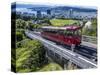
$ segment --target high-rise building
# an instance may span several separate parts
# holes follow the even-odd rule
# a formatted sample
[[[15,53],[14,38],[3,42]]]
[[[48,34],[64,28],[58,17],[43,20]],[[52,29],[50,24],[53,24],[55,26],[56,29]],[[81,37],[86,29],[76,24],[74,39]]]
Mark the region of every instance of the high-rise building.
[[[47,10],[47,15],[51,15],[51,10]]]
[[[73,18],[73,10],[71,8],[69,11],[69,18]]]
[[[42,17],[41,12],[39,9],[37,12],[37,18],[41,18]]]

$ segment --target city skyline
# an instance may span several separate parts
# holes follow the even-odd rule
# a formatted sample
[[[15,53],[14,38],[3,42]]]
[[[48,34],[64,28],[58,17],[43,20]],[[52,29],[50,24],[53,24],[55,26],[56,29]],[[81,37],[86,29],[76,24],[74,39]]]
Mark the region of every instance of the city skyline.
[[[39,17],[39,16],[43,18],[43,17],[47,17],[48,15],[48,18],[54,17],[57,18],[62,18],[60,17],[67,18],[75,18],[79,19],[88,18],[89,19],[98,17],[97,16],[97,8],[95,7],[90,7],[92,8],[88,7],[78,6],[73,7],[73,6],[64,5],[62,6],[63,5],[60,6],[56,5],[58,6],[54,5],[56,6],[52,5],[49,5],[45,4],[47,5],[43,4],[45,5],[40,4],[42,5],[36,4],[22,3],[24,4],[17,2],[19,3],[16,2],[12,4],[12,12],[17,12],[23,14],[24,16],[27,15],[25,16],[30,16]],[[48,10],[49,12],[51,14],[48,14]]]

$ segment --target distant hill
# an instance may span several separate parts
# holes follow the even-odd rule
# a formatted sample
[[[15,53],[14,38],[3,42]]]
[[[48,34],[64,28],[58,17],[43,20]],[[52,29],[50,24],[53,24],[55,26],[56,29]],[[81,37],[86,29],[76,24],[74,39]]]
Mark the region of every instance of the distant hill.
[[[40,10],[40,11],[45,11],[49,9],[49,10],[62,10],[62,11],[65,11],[71,9],[76,11],[80,11],[81,12],[81,11],[84,11],[84,12],[97,12],[97,9],[94,9],[94,8],[89,8],[89,7],[86,8],[86,7],[80,7],[80,6],[53,6],[53,5],[51,6],[50,5],[45,5],[45,4],[44,5],[41,5],[39,4],[39,5],[35,4],[33,5],[33,4],[17,4],[17,3],[14,3],[12,4],[12,8],[15,8],[15,6],[18,8],[28,8],[28,9],[32,9],[34,11]],[[16,4],[16,5],[15,5]]]
[[[87,12],[97,12],[97,9],[86,8],[78,7],[65,6],[59,6],[52,9],[55,10],[67,10],[71,9],[77,11],[84,12],[82,11]]]

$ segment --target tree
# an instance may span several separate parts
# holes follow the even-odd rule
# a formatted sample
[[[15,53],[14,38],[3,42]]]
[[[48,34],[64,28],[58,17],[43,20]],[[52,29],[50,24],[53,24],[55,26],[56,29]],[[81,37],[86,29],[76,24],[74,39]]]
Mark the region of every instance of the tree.
[[[16,28],[20,29],[24,29],[27,25],[27,24],[24,20],[20,19],[17,19],[16,22]]]
[[[45,63],[46,59],[45,55],[45,51],[44,47],[39,41],[35,40],[32,40],[28,39],[26,40],[22,42],[21,41],[21,46],[20,47],[16,49],[16,71],[19,72],[28,72],[35,71]]]
[[[33,28],[34,27],[32,22],[30,21],[26,22],[28,23],[28,27],[31,31]]]
[[[16,40],[19,41],[23,40],[23,34],[22,33],[17,31],[16,34]]]

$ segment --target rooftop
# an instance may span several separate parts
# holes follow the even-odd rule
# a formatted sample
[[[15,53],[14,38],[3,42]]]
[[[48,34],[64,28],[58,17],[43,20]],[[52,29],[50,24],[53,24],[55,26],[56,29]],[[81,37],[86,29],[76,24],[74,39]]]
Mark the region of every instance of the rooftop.
[[[43,26],[42,29],[50,29],[63,30],[75,30],[80,29],[80,26],[71,25],[69,26],[63,27],[59,27],[47,26]]]

